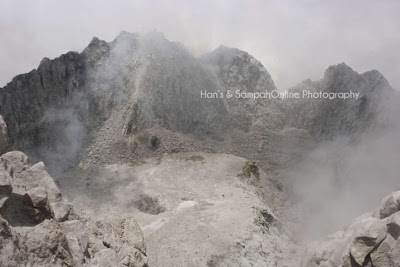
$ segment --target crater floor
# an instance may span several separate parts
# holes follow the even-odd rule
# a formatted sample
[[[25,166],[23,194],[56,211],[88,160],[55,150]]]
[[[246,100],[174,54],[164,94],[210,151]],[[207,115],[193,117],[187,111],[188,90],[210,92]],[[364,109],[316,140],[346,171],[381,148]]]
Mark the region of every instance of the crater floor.
[[[256,186],[258,178],[252,174],[250,178],[243,176],[243,171],[248,161],[243,158],[225,154],[189,153],[177,153],[175,154],[166,154],[161,157],[135,161],[129,164],[115,164],[102,167],[82,166],[67,173],[58,179],[63,194],[68,201],[91,217],[98,219],[111,214],[119,215],[129,213],[138,221],[144,233],[150,266],[295,266],[295,258],[296,246],[290,241],[289,236],[279,219],[275,217],[271,208],[265,204]],[[266,179],[265,174],[260,170],[260,179]]]

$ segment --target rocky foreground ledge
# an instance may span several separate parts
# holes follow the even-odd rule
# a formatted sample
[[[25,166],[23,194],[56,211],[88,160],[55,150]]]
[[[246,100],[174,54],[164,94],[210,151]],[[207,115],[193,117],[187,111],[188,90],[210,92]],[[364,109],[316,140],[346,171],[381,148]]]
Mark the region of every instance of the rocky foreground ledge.
[[[400,266],[400,191],[396,191],[384,198],[379,208],[373,212],[365,214],[357,219],[349,226],[345,229],[335,233],[328,237],[324,240],[315,242],[308,247],[303,261],[302,266],[312,267],[316,266],[323,267],[333,266],[352,267],[362,266],[387,267]]]
[[[146,247],[141,229],[134,219],[126,216],[117,218],[104,216],[102,220],[94,221],[79,215],[74,211],[73,207],[64,201],[60,192],[53,180],[47,172],[43,163],[40,162],[31,166],[26,155],[22,152],[12,151],[0,156],[0,266],[111,266],[133,266],[142,267],[147,266]]]

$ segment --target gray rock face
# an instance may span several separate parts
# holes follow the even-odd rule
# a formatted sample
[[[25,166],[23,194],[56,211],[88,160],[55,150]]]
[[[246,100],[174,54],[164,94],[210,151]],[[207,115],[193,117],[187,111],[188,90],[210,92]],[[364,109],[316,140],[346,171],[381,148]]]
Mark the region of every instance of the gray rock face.
[[[23,229],[21,232],[21,237],[20,241],[22,244],[22,249],[27,255],[27,264],[28,262],[34,266],[73,266],[73,261],[65,234],[61,231],[60,226],[53,221],[47,220],[29,230]],[[19,263],[24,265],[24,262]]]
[[[3,166],[9,171],[12,176],[14,176],[14,174],[18,174],[27,169],[28,169],[29,164],[28,157],[22,152],[17,151],[13,151],[2,155],[0,158],[1,163],[3,163]]]
[[[373,251],[372,251],[370,256],[371,258],[371,262],[373,262],[374,266],[385,267],[390,267],[392,266],[390,260],[389,253],[393,246],[396,240],[392,237],[392,236],[388,235],[386,237],[378,247]]]
[[[142,231],[136,221],[129,217],[123,218],[116,216],[110,216],[91,225],[89,228],[90,233],[88,243],[91,248],[90,253],[94,254],[93,261],[94,266],[100,265],[103,259],[105,263],[110,262],[115,265],[109,265],[114,266],[122,261],[123,264],[127,266],[138,266],[143,267],[147,266],[146,247],[144,240]],[[112,255],[116,252],[117,259],[113,255],[110,259],[106,260],[103,257],[103,253]],[[110,248],[114,253],[108,251]]]
[[[88,128],[92,128],[103,120],[108,106],[109,95],[105,96],[108,92],[97,91],[92,87],[87,85],[87,81],[91,80],[90,73],[101,61],[107,54],[108,50],[104,48],[104,44],[95,38],[83,53],[70,52],[53,60],[43,59],[37,69],[25,74],[16,77],[4,87],[0,89],[0,113],[8,127],[9,146],[13,149],[23,149],[39,160],[46,160],[50,163],[60,165],[64,162],[72,161],[76,156],[82,144],[83,138]],[[3,147],[3,134],[0,134],[0,147]],[[64,164],[63,168],[69,164]]]
[[[7,164],[4,162],[0,161],[0,210],[2,210],[4,205],[11,194],[13,190],[11,182],[12,178],[11,174],[6,170]]]
[[[115,251],[111,249],[107,248],[105,248],[101,250],[93,257],[92,264],[93,267],[98,267],[102,266],[107,267],[111,267],[115,266],[115,262],[117,262],[117,255]]]
[[[0,266],[107,266],[102,264],[108,262],[110,266],[147,266],[146,248],[140,226],[131,218],[124,218],[110,217],[108,222],[97,222],[75,215],[70,205],[64,202],[61,195],[52,179],[45,170],[43,163],[39,163],[31,166],[25,154],[13,150],[0,157],[0,172],[3,189],[7,186],[15,187],[15,191],[3,190],[2,193],[6,192],[5,198],[0,199],[4,205],[0,210]],[[104,259],[103,250],[111,250]]]
[[[47,108],[51,106],[59,106],[71,93],[77,89],[82,81],[82,75],[84,67],[82,56],[77,53],[70,52],[51,62],[48,58],[43,59],[38,69],[26,74],[15,77],[12,82],[1,89],[0,100],[0,112],[7,124],[11,143],[20,142],[34,144],[41,141],[40,136],[44,131],[39,131],[41,126],[39,121],[41,121]],[[35,125],[36,129],[28,130],[30,125]],[[35,136],[35,131],[38,132]]]
[[[382,202],[381,207],[379,211],[379,215],[381,219],[385,218],[399,211],[400,207],[400,191],[397,191],[392,193],[382,200]]]
[[[0,257],[0,264],[3,266],[20,266],[22,262],[27,262],[27,255],[20,246],[21,244],[17,233],[9,223],[0,215],[0,252],[1,250]]]
[[[36,187],[36,188],[29,190],[26,194],[25,192],[25,197],[26,201],[34,207],[39,208],[45,207],[48,202],[48,198],[47,191],[42,187]]]
[[[86,262],[85,255],[88,249],[88,235],[85,226],[81,221],[77,220],[69,220],[71,221],[66,221],[60,224],[62,229],[66,236],[69,245],[70,251],[72,255],[76,266],[80,266]]]
[[[42,187],[36,187],[26,192],[23,198],[24,207],[26,212],[31,217],[33,221],[37,222],[41,222],[45,218],[49,218],[53,217],[51,207],[49,202],[47,190]]]
[[[1,155],[6,152],[8,145],[8,135],[7,126],[2,116],[0,114],[0,155]]]
[[[400,236],[400,212],[397,212],[388,217],[384,220],[388,228],[388,232],[391,236],[397,240]]]
[[[363,265],[371,251],[380,244],[382,240],[386,237],[386,225],[378,220],[372,220],[366,221],[363,225],[363,229],[357,235],[352,242],[350,246],[350,254],[356,263]]]
[[[387,80],[378,71],[374,70],[359,74],[343,63],[329,67],[326,71],[323,79],[314,83],[308,79],[290,90],[298,93],[305,89],[311,92],[325,92],[330,93],[347,92],[360,93],[358,99],[348,99],[344,100],[340,99],[289,99],[289,104],[287,108],[288,120],[292,122],[294,127],[306,129],[317,139],[332,139],[340,135],[354,136],[365,131],[372,126],[382,110],[381,100],[388,97],[394,93]]]
[[[4,165],[0,163],[0,197],[7,197],[12,193],[12,189],[11,180],[12,178],[9,173],[4,167]]]
[[[69,215],[70,215],[71,209],[72,209],[70,205],[66,204],[65,202],[59,201],[52,205],[52,211],[56,220],[61,222],[67,220]]]
[[[389,260],[391,264],[391,266],[400,266],[400,241],[398,238],[395,243],[391,248],[389,252]]]

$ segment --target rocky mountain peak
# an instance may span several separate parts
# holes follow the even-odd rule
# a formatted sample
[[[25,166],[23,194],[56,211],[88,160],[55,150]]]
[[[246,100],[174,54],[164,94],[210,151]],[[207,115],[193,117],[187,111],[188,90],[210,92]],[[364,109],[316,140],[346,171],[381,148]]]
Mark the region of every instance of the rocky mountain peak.
[[[380,72],[376,70],[367,71],[367,72],[360,74],[356,72],[350,67],[344,63],[339,64],[330,66],[325,72],[323,80],[326,89],[331,90],[337,90],[341,91],[346,90],[352,90],[356,92],[367,93],[371,93],[376,90],[382,91],[387,90],[392,90],[388,82]]]
[[[229,86],[242,85],[244,90],[249,92],[258,91],[258,92],[267,90],[268,91],[277,90],[270,75],[263,65],[252,56],[246,52],[235,48],[231,48],[221,45],[220,47],[202,57],[204,61],[219,68],[219,72],[223,79],[227,84]]]
[[[305,128],[316,138],[320,140],[333,139],[339,136],[351,136],[355,138],[359,133],[364,131],[368,128],[373,128],[373,121],[376,122],[378,117],[385,110],[384,103],[385,100],[395,93],[387,81],[382,74],[375,70],[370,71],[360,74],[344,63],[341,63],[327,68],[323,78],[319,81],[305,81],[289,90],[300,92],[305,89],[310,92],[330,94],[341,93],[352,93],[353,97],[345,100],[336,98],[333,99],[325,98],[289,100],[288,108],[293,111],[292,115],[288,118],[294,118],[296,127]],[[299,112],[309,115],[298,116]]]
[[[331,75],[335,75],[333,74],[339,75],[350,74],[354,72],[354,70],[344,62],[338,64],[329,66],[325,71],[325,78],[329,77]]]
[[[111,49],[109,44],[103,40],[99,40],[97,37],[93,37],[93,38],[89,44],[82,52],[83,55],[85,55],[89,64],[92,64],[98,61],[102,57],[106,55],[110,52]]]

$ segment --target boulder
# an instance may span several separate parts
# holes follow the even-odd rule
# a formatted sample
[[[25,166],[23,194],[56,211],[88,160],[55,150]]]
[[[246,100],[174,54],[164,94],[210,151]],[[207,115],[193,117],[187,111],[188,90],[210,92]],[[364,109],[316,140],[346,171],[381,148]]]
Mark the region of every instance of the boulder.
[[[397,240],[400,236],[400,212],[397,212],[384,219],[385,224],[386,223],[388,232],[393,238]]]
[[[61,200],[61,194],[52,177],[48,173],[43,162],[40,162],[35,164],[29,168],[17,174],[14,180],[14,183],[18,183],[23,192],[40,186],[41,187],[45,188],[48,194],[48,198],[50,203],[52,204]]]
[[[383,219],[399,211],[400,197],[400,191],[396,191],[394,192],[393,192],[382,200],[381,206],[379,210],[379,215],[381,219]]]
[[[2,205],[5,201],[11,194],[13,189],[12,187],[11,180],[12,178],[9,173],[4,167],[4,165],[0,163],[0,210],[2,206]]]
[[[8,237],[12,235],[11,233],[11,229],[10,226],[6,220],[0,215],[0,236],[3,237]]]
[[[3,208],[3,206],[5,206],[7,200],[11,194],[13,190],[11,182],[12,177],[11,177],[9,173],[5,168],[4,163],[3,165],[0,161],[0,212]]]
[[[46,189],[42,187],[37,187],[26,192],[24,196],[24,200],[27,204],[31,205],[36,208],[43,208],[47,205],[48,201],[48,195]]]
[[[395,241],[395,242],[392,246],[388,254],[389,260],[391,265],[389,266],[400,266],[400,239],[399,239]]]
[[[24,262],[26,262],[26,257],[25,253],[19,246],[18,234],[15,231],[4,218],[0,214],[0,266],[25,266]]]
[[[338,267],[336,266],[345,267],[357,267],[361,266],[366,267],[373,267],[372,263],[371,262],[370,256],[368,254],[364,261],[362,265],[360,265],[356,262],[354,258],[350,253],[349,250],[342,258],[342,262],[340,265],[336,264],[334,264],[328,267]],[[325,265],[321,265],[323,266],[325,267]]]
[[[33,227],[29,227],[21,230],[21,238],[20,242],[22,247],[25,251],[27,253],[28,261],[32,266],[73,266],[73,260],[68,243],[67,239],[60,226],[53,220],[46,220],[41,223]]]
[[[71,207],[69,205],[62,201],[59,201],[51,205],[54,216],[54,217],[57,221],[62,222],[68,219],[68,215],[69,216],[71,211]]]
[[[41,187],[37,187],[26,192],[24,196],[23,200],[25,207],[25,213],[32,218],[34,222],[40,222],[47,218],[52,218],[53,214],[48,200],[48,194],[45,188]]]
[[[85,254],[88,248],[88,239],[85,227],[83,223],[78,220],[73,220],[71,221],[67,221],[60,224],[63,231],[66,236],[73,259],[75,264],[79,266],[85,262]]]
[[[117,257],[120,263],[124,264],[126,266],[147,266],[146,247],[144,240],[143,234],[137,222],[133,218],[128,217],[121,219],[110,214],[108,217],[94,223],[89,221],[86,226],[88,230],[88,254],[94,258],[91,261],[92,264],[97,264],[103,257],[103,253],[111,254],[111,252],[106,252],[105,249],[110,249],[117,252]],[[102,266],[109,266],[107,265],[99,265]]]
[[[0,157],[0,162],[3,163],[7,171],[9,171],[12,176],[21,172],[29,168],[30,167],[28,158],[23,152],[17,151],[12,151],[4,154]]]
[[[127,218],[129,219],[124,219],[121,224],[122,224],[123,233],[122,235],[122,239],[128,244],[132,247],[135,248],[144,253],[146,253],[146,248],[142,231],[137,221],[131,218]]]
[[[385,239],[380,243],[378,247],[373,250],[370,255],[371,261],[374,267],[390,267],[392,266],[390,262],[389,256],[388,254],[395,242],[395,240],[391,235],[387,235]]]
[[[120,266],[117,256],[116,252],[113,250],[109,248],[105,248],[96,253],[91,261],[91,264],[88,266],[99,267],[111,267]]]
[[[146,256],[139,250],[129,246],[124,246],[119,252],[119,254],[121,258],[121,262],[124,266],[133,267],[147,267],[148,265],[148,260]]]
[[[378,246],[381,241],[386,237],[386,225],[379,220],[374,218],[365,219],[359,233],[354,238],[350,246],[350,254],[354,259],[356,263],[362,266],[364,263],[368,255],[374,248]]]

